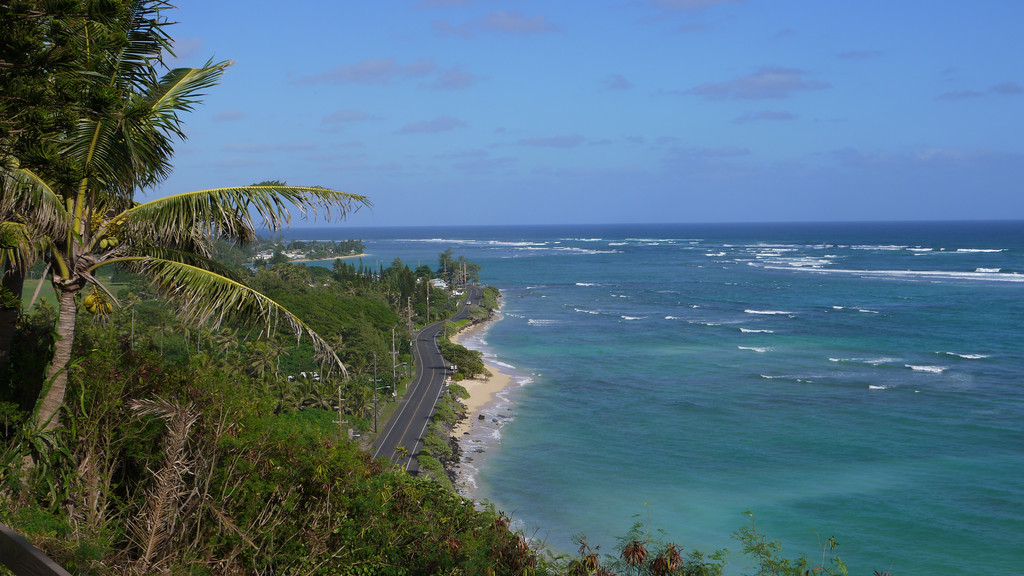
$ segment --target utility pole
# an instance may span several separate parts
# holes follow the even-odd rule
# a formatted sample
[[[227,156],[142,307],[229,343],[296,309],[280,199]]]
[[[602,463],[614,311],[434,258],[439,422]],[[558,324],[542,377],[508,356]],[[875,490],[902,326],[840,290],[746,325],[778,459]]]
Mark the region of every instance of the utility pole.
[[[347,421],[343,419],[343,404],[344,398],[342,398],[342,386],[338,385],[338,418],[339,428],[343,428]],[[347,432],[348,439],[351,440],[353,439],[353,432],[351,428]]]
[[[374,356],[374,374],[373,383],[374,405],[374,433],[377,433],[377,419],[378,406],[377,391],[377,355],[375,351]]]

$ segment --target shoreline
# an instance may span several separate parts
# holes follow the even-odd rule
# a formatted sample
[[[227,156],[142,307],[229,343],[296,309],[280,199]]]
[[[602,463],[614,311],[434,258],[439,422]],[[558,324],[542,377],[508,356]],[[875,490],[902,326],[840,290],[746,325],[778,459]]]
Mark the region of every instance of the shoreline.
[[[466,389],[470,396],[466,399],[459,399],[466,409],[466,417],[455,424],[452,433],[458,438],[472,432],[474,422],[478,420],[482,410],[495,401],[497,394],[513,384],[512,378],[493,363],[485,360],[484,364],[492,376],[462,380],[458,383]],[[472,325],[449,338],[454,343],[461,344],[462,339],[485,330],[491,323],[501,319],[497,318],[481,323]]]
[[[477,477],[479,470],[475,460],[479,458],[497,443],[500,428],[508,416],[506,407],[501,415],[496,412],[498,403],[505,400],[498,395],[517,384],[513,377],[492,361],[483,360],[491,376],[463,380],[458,383],[467,390],[470,398],[458,399],[465,409],[465,416],[452,427],[451,436],[459,446],[460,453],[458,462],[449,471],[459,494],[477,500]],[[464,345],[464,341],[486,330],[503,317],[495,309],[493,318],[468,326],[449,338],[452,342]]]
[[[332,261],[339,259],[346,259],[364,257],[370,255],[364,252],[359,254],[340,256],[336,256],[327,258],[307,259],[297,259],[289,260],[289,263],[321,262],[325,262]]]

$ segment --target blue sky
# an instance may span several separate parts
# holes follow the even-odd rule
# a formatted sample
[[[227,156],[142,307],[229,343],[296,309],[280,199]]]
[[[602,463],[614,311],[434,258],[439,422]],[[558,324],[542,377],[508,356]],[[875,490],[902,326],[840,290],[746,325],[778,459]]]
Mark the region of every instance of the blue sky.
[[[1024,219],[1024,3],[1013,0],[609,0],[463,0],[244,2],[181,0],[171,16],[179,65],[198,65],[210,58],[236,62],[185,122],[190,139],[178,145],[174,173],[152,196],[280,178],[294,185],[319,185],[369,196],[375,206],[348,219],[352,225],[591,223],[985,219]]]

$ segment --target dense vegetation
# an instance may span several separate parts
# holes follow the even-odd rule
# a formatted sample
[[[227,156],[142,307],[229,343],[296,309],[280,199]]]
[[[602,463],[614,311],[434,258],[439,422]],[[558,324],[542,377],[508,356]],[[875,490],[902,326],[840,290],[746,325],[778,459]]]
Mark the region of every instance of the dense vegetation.
[[[20,530],[72,572],[102,574],[165,572],[203,574],[721,574],[724,556],[686,553],[639,524],[618,545],[616,554],[602,556],[582,538],[578,556],[553,558],[511,528],[510,519],[496,510],[478,507],[454,492],[443,466],[457,458],[449,429],[464,414],[457,400],[466,390],[454,383],[440,405],[419,457],[426,476],[416,479],[384,462],[374,462],[346,432],[349,427],[368,436],[372,427],[374,368],[371,362],[351,363],[349,379],[321,372],[310,351],[286,337],[246,339],[238,326],[212,332],[183,323],[138,277],[122,271],[111,278],[126,306],[107,316],[94,316],[78,330],[64,428],[46,436],[24,427],[34,393],[25,383],[40,384],[55,311],[46,301],[22,318],[13,363],[1,389],[0,422],[5,447],[0,458],[0,520]],[[283,298],[347,358],[388,358],[391,329],[399,327],[398,363],[408,362],[407,312],[389,305],[407,268],[397,260],[382,275],[339,260],[332,269],[284,263],[249,272],[249,281]],[[760,574],[803,574],[810,563],[778,558],[779,546],[749,526],[742,533],[744,548],[761,562]],[[467,371],[479,354],[448,342]],[[377,388],[395,385],[384,360],[376,368]],[[338,304],[338,315],[322,314],[323,302]],[[31,453],[39,464],[28,471],[20,463]],[[485,301],[496,302],[497,290],[487,287]],[[434,287],[437,303],[447,299]]]
[[[462,388],[454,384],[440,405],[420,460],[428,475],[415,478],[383,461],[374,461],[360,448],[411,366],[411,335],[418,326],[448,318],[459,302],[450,287],[479,280],[479,267],[447,250],[439,254],[439,266],[411,269],[399,260],[370,270],[358,262],[336,260],[331,268],[299,266],[274,255],[265,265],[248,268],[259,220],[274,232],[289,222],[291,208],[346,214],[369,200],[315,186],[289,186],[279,181],[189,193],[142,203],[135,198],[170,173],[174,142],[184,137],[181,119],[230,64],[211,62],[200,68],[168,70],[162,64],[172,44],[163,0],[18,0],[0,5],[0,439],[0,517],[72,572],[86,574],[598,574],[721,574],[725,556],[683,552],[638,525],[604,558],[581,537],[577,556],[552,558],[511,528],[508,516],[487,507],[480,508],[449,489],[442,463],[456,456],[446,430],[459,417]],[[737,535],[759,574],[845,573],[829,538],[819,563],[779,558],[780,547],[751,525]],[[445,340],[444,353],[459,366],[458,379],[485,371],[479,355]],[[294,246],[310,254],[359,251],[361,243]],[[49,286],[39,302],[24,289],[32,277]],[[497,304],[497,290],[488,288],[476,320]]]
[[[372,462],[344,432],[349,426],[366,434],[371,428],[375,368],[371,362],[353,360],[377,357],[377,388],[391,387],[391,329],[396,328],[397,363],[408,362],[408,310],[393,309],[388,302],[413,303],[412,321],[418,325],[416,289],[402,300],[399,279],[409,270],[397,260],[382,275],[338,261],[332,269],[283,263],[252,271],[247,281],[282,299],[329,341],[348,362],[349,379],[323,371],[307,348],[284,336],[246,340],[240,325],[213,332],[185,324],[138,277],[122,272],[111,278],[126,306],[107,316],[94,316],[79,327],[64,427],[44,439],[24,426],[35,393],[25,383],[41,384],[39,354],[45,354],[55,311],[46,301],[24,316],[17,337],[18,348],[2,390],[2,428],[6,447],[0,460],[0,519],[22,531],[70,569],[99,573],[200,569],[216,573],[393,573],[430,574],[458,568],[466,573],[483,573],[488,565],[502,574],[536,564],[536,555],[498,513],[482,510],[430,479],[415,479],[383,462]],[[27,471],[20,463],[31,453],[39,465]],[[342,388],[340,409],[345,425],[339,427],[338,387]],[[431,314],[447,314],[446,307],[435,305]],[[447,301],[435,287],[436,302]],[[51,441],[56,449],[38,446]]]
[[[343,257],[357,256],[364,252],[365,246],[361,240],[352,239],[340,241],[290,240],[277,239],[263,239],[247,246],[239,247],[244,256],[254,265],[259,266],[287,262],[297,260],[305,261],[310,260],[330,260]]]

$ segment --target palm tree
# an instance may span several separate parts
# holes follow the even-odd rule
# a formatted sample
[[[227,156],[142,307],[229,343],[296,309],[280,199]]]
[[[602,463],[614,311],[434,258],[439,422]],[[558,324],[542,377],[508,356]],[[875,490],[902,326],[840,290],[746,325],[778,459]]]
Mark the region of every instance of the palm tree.
[[[164,296],[179,304],[178,309],[186,318],[218,329],[226,321],[247,320],[261,327],[260,336],[271,337],[281,323],[298,336],[308,335],[320,360],[345,371],[332,347],[285,308],[242,283],[232,273],[209,258],[215,239],[229,237],[243,242],[255,238],[256,226],[250,215],[251,210],[263,217],[263,224],[274,231],[289,220],[288,203],[304,208],[338,209],[343,215],[354,205],[368,203],[364,197],[317,188],[255,186],[201,191],[163,198],[115,212],[111,201],[100,207],[85,207],[81,221],[95,222],[94,226],[79,225],[77,234],[69,233],[61,246],[51,243],[48,256],[53,264],[52,281],[58,294],[59,312],[54,358],[46,377],[52,381],[37,409],[37,421],[54,427],[56,411],[62,403],[66,376],[65,370],[70,359],[78,309],[76,296],[90,284],[96,287],[83,300],[86,310],[99,314],[108,313],[115,299],[94,273],[100,266],[120,264],[151,278]]]
[[[17,323],[22,311],[22,293],[28,269],[38,261],[42,254],[42,237],[47,234],[61,234],[64,229],[64,223],[58,215],[61,208],[59,199],[45,193],[45,189],[32,173],[17,166],[16,162],[0,170],[0,372],[7,365]]]
[[[265,380],[275,367],[275,360],[270,351],[271,346],[264,340],[253,343],[248,348],[248,353],[245,360],[246,366],[249,370],[251,375],[260,380]]]
[[[236,349],[238,345],[238,336],[235,330],[228,329],[219,331],[213,338],[217,354],[221,356],[225,356],[230,352]]]
[[[200,68],[178,68],[158,77],[156,68],[163,50],[169,47],[160,12],[167,4],[158,0],[141,0],[131,3],[119,17],[103,23],[85,22],[81,25],[122,32],[121,40],[95,46],[83,63],[96,84],[88,102],[99,99],[100,106],[84,109],[76,129],[63,136],[62,165],[43,171],[20,170],[17,196],[36,198],[35,205],[46,208],[46,217],[29,224],[41,237],[59,307],[54,354],[35,413],[37,425],[55,429],[64,396],[79,307],[78,294],[91,285],[92,289],[81,301],[87,312],[108,314],[117,300],[95,275],[99,267],[116,263],[149,277],[160,292],[175,303],[187,319],[217,328],[225,321],[246,320],[260,327],[260,335],[272,336],[282,324],[297,336],[308,335],[320,360],[345,370],[332,348],[285,308],[244,284],[209,257],[218,238],[244,243],[255,239],[259,225],[275,232],[289,223],[294,209],[304,216],[320,213],[341,218],[369,202],[365,197],[317,187],[300,187],[278,184],[211,189],[180,194],[139,204],[133,200],[135,192],[157,183],[169,174],[173,140],[184,137],[179,115],[192,109],[205,89],[215,84],[230,63],[208,63]],[[105,37],[99,33],[82,37]],[[52,222],[47,230],[41,223]]]

